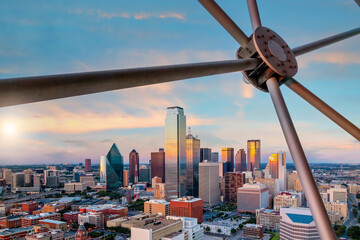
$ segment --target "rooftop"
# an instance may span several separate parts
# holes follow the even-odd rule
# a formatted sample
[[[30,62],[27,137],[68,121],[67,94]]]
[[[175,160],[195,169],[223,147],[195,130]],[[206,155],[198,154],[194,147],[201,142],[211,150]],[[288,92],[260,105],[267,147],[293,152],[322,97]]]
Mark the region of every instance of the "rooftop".
[[[295,223],[310,224],[312,221],[313,223],[313,217],[310,215],[295,214],[291,213],[286,213],[287,216]]]
[[[7,229],[0,229],[0,236],[5,237],[9,235],[15,234],[16,233],[31,231],[33,228],[33,226],[28,227],[15,228]]]
[[[44,219],[39,221],[48,223],[59,224],[63,224],[67,222],[54,220],[48,219]]]
[[[188,197],[183,197],[175,199],[170,200],[173,202],[173,201],[180,202],[195,202],[203,199],[199,198],[196,198],[187,196]]]
[[[166,227],[170,225],[172,225],[178,222],[181,222],[181,220],[164,220],[160,221],[140,227],[142,229],[152,229],[152,231],[155,231],[162,228]]]

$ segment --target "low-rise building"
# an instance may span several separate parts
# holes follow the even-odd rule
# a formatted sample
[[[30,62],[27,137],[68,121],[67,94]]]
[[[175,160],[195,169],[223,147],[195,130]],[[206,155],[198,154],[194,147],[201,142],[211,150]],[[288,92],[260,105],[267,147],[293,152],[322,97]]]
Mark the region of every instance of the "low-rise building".
[[[87,213],[83,213],[78,215],[78,221],[79,225],[86,223],[92,224],[96,226],[96,228],[100,228],[99,229],[103,228],[104,224],[104,217],[103,213],[99,212],[89,212]]]
[[[27,240],[63,240],[64,238],[64,233],[62,230],[58,229],[53,229],[47,232],[35,233],[33,233],[27,234],[25,238]]]
[[[237,208],[238,212],[251,212],[255,213],[256,209],[267,208],[269,205],[269,196],[268,187],[267,187],[263,184],[258,183],[255,183],[251,184],[244,184],[242,188],[238,188],[237,202]]]
[[[0,218],[0,228],[7,228],[11,229],[12,228],[16,228],[21,226],[21,216],[13,215],[9,215],[11,216],[8,216]]]
[[[334,214],[339,213],[341,217],[346,218],[347,216],[348,211],[348,207],[347,203],[343,202],[336,201],[338,202],[329,202],[323,204],[328,212],[336,213]]]
[[[291,194],[290,192],[281,192],[281,193],[274,197],[274,210],[278,210],[282,207],[300,207],[300,200],[298,196],[298,195]]]
[[[262,225],[252,224],[245,224],[243,228],[243,235],[245,238],[258,239],[262,239],[264,234],[263,226]]]
[[[150,200],[144,203],[144,213],[151,214],[159,214],[164,217],[170,215],[170,202],[168,202],[164,200],[159,200],[153,199],[155,200]]]
[[[256,224],[264,226],[265,229],[268,229],[278,231],[280,230],[280,218],[281,220],[280,212],[279,210],[275,210],[267,209],[261,208],[263,209],[257,209],[256,212]]]
[[[332,202],[337,202],[335,201],[343,202],[347,202],[347,189],[343,187],[331,187],[331,188],[327,190],[327,191],[329,195],[329,201]]]
[[[43,224],[48,226],[48,228],[55,229],[59,229],[63,231],[66,231],[67,227],[67,223],[63,221],[54,220],[48,219],[44,219],[39,221],[39,224]]]
[[[360,185],[358,184],[352,183],[354,184],[348,184],[348,190],[350,194],[354,194],[355,195],[360,192]]]
[[[56,202],[58,203],[53,203],[45,204],[42,208],[41,212],[44,213],[54,213],[65,210],[66,208],[66,203],[62,203]]]
[[[33,231],[33,227],[26,227],[24,228],[17,228],[7,229],[9,228],[4,229],[0,229],[0,240],[6,240],[21,239],[25,239],[25,236]]]
[[[86,190],[87,186],[85,182],[76,182],[74,183],[65,183],[64,186],[64,190],[69,193],[77,192],[78,191],[82,192]]]
[[[73,222],[77,222],[78,220],[78,216],[80,213],[80,211],[70,211],[63,214],[63,219],[69,223]]]
[[[183,222],[180,220],[163,220],[161,221],[157,221],[151,224],[148,224],[144,226],[140,227],[132,227],[131,230],[131,239],[134,240],[157,240],[169,238],[172,239],[177,239],[173,237],[175,237],[180,235],[180,239],[184,239],[183,228]]]
[[[34,210],[37,210],[38,208],[38,202],[36,201],[32,202],[34,201],[29,201],[31,202],[26,202],[22,203],[22,211],[25,211],[29,213],[30,214],[32,214]]]
[[[21,216],[21,226],[23,227],[27,227],[39,224],[39,221],[45,219],[57,220],[60,221],[61,219],[61,214],[59,213],[41,213],[37,215],[31,215]]]
[[[183,223],[183,230],[185,238],[185,239],[192,240],[198,240],[203,239],[204,235],[204,229],[197,223],[197,219],[196,218],[180,217],[171,216],[167,216],[166,219],[171,220],[181,220]]]

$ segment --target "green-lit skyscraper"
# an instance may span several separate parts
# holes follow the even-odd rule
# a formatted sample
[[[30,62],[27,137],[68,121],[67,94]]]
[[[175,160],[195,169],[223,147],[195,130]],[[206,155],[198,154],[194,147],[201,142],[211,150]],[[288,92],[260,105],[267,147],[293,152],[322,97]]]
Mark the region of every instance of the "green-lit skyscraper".
[[[100,181],[104,183],[105,183],[107,192],[108,191],[114,190],[116,189],[123,186],[123,158],[116,144],[114,143],[106,156],[102,156],[100,160]]]
[[[168,199],[176,198],[182,196],[186,196],[186,119],[183,108],[176,106],[167,108],[167,114],[165,122],[165,175],[166,197]]]

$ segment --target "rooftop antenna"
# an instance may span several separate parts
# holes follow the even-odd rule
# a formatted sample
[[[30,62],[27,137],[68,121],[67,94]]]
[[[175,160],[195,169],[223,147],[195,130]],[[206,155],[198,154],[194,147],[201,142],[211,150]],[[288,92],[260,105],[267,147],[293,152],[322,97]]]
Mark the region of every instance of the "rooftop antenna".
[[[231,60],[149,67],[77,73],[4,79],[0,80],[0,107],[4,107],[101,92],[135,87],[186,79],[242,71],[246,81],[261,91],[269,92],[290,152],[306,196],[318,231],[321,239],[331,240],[336,238],[304,152],[280,89],[282,83],[292,90],[358,140],[360,141],[360,129],[353,124],[311,92],[293,78],[297,72],[298,68],[296,57],[359,34],[360,27],[332,36],[294,48],[290,47],[281,36],[271,29],[262,25],[256,0],[247,0],[253,33],[248,37],[220,7],[214,0],[198,0],[203,7],[209,12],[234,39],[240,46],[236,53],[237,59]],[[359,0],[355,0],[358,5]]]
[[[191,135],[191,127],[188,127],[188,135]]]

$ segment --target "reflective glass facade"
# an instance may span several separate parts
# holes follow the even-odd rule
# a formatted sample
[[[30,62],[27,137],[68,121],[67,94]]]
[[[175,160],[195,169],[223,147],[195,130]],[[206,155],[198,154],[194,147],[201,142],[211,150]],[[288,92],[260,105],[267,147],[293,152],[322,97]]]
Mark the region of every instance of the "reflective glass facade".
[[[165,178],[167,199],[177,198],[186,194],[186,126],[186,119],[183,108],[179,107],[168,107],[167,110],[167,114],[165,122]]]
[[[129,157],[129,181],[132,183],[138,183],[139,181],[139,156],[138,152],[134,149],[130,152]]]
[[[123,186],[123,158],[115,143],[114,143],[108,153],[106,157],[102,156],[100,160],[100,182],[104,182],[106,186],[106,189],[111,191],[116,189],[119,187]]]
[[[191,196],[198,197],[199,189],[199,174],[200,152],[200,140],[196,138],[191,134],[188,134],[186,138],[186,170],[187,192],[187,196]]]
[[[244,150],[245,149],[239,149],[236,154],[235,157],[235,171],[241,171],[239,172],[247,171],[246,164],[246,154]]]
[[[222,170],[224,170],[224,175],[227,172],[233,172],[234,170],[234,148],[222,148],[222,162],[225,163],[226,167]]]
[[[247,145],[247,170],[249,171],[253,171],[256,169],[260,169],[260,140],[248,140]]]
[[[161,177],[162,178],[162,182],[165,183],[165,154],[164,149],[160,148],[159,151],[160,152],[151,152],[151,178],[157,177]]]

